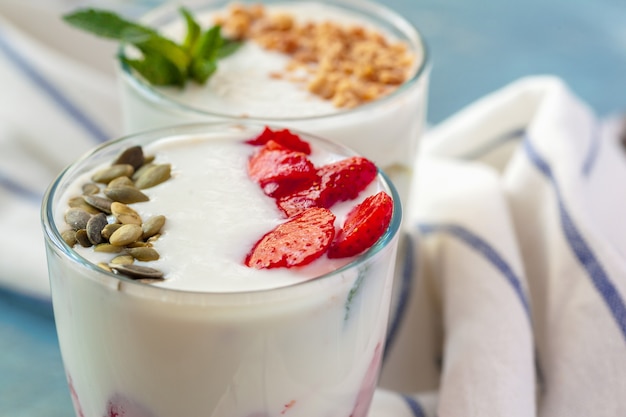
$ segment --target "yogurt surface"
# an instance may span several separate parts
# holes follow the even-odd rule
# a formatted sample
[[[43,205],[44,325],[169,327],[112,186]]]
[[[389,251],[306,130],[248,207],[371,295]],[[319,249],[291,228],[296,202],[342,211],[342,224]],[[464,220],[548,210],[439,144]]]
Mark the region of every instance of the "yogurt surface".
[[[250,179],[247,172],[247,160],[258,148],[243,142],[251,137],[239,134],[230,137],[202,136],[173,137],[160,140],[144,148],[144,152],[155,157],[154,164],[171,164],[172,176],[169,180],[142,191],[151,198],[146,202],[135,203],[130,205],[144,220],[157,215],[163,215],[167,218],[159,238],[152,244],[161,257],[155,261],[134,263],[162,270],[166,278],[153,284],[158,286],[182,290],[206,292],[231,292],[260,290],[291,285],[328,273],[347,263],[352,259],[330,259],[326,255],[303,267],[265,269],[248,268],[243,261],[255,242],[279,224],[286,221],[285,216],[276,206],[275,200],[264,194],[259,185]],[[331,208],[336,217],[335,227],[341,226],[349,210],[368,196],[383,189],[381,181],[375,181],[355,199],[339,203]],[[60,201],[57,216],[58,225],[63,225],[63,216],[70,198],[80,195],[82,184],[91,182],[91,176],[100,166],[81,176]],[[317,167],[345,158],[315,146],[309,158]],[[93,247],[85,248],[76,243],[74,248],[80,255],[94,263],[111,261],[111,254],[94,251]]]

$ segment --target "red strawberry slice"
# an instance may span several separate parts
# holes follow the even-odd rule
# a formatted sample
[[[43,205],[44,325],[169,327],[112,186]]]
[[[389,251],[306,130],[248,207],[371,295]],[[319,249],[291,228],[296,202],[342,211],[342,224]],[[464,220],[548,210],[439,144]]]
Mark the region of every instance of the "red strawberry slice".
[[[305,265],[320,257],[329,247],[335,235],[334,221],[336,216],[327,209],[314,207],[306,210],[296,216],[281,224],[261,238],[246,257],[245,265],[258,269],[284,267],[292,267]]]
[[[252,180],[258,182],[266,194],[275,198],[290,194],[307,187],[318,179],[315,167],[304,153],[290,150],[271,140],[267,144],[256,153],[249,158],[248,165],[248,174]]]
[[[328,258],[341,258],[355,256],[369,248],[384,234],[391,220],[393,209],[393,201],[389,195],[382,191],[374,195],[368,197],[360,204],[350,211],[346,219],[343,227],[330,247],[328,253]]]
[[[267,126],[260,135],[245,142],[252,145],[264,145],[271,140],[282,145],[287,148],[296,151],[304,153],[308,156],[311,152],[311,148],[309,144],[301,139],[298,135],[294,134],[287,129],[273,131]]]
[[[279,197],[277,204],[280,210],[290,217],[310,207],[320,207],[331,208],[336,202],[354,199],[376,178],[377,168],[371,161],[362,157],[353,157],[323,166],[316,171],[320,181],[315,181],[307,188]]]
[[[322,206],[328,208],[340,201],[346,201],[356,198],[376,177],[377,173],[377,169],[374,163],[363,157],[355,156],[323,166],[318,170],[318,174],[321,178],[320,188],[321,188],[320,202]]]

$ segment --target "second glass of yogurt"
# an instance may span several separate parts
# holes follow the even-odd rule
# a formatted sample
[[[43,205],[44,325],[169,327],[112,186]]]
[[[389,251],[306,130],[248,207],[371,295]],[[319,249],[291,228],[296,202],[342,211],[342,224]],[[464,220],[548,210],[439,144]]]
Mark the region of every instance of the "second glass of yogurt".
[[[362,197],[386,192],[394,203],[389,224],[377,242],[364,252],[346,259],[331,259],[325,256],[298,268],[256,269],[242,264],[246,253],[257,238],[285,219],[274,203],[246,174],[245,167],[252,148],[244,142],[259,135],[264,126],[247,123],[184,125],[144,132],[107,143],[73,164],[53,183],[43,202],[43,221],[55,318],[64,364],[77,417],[269,417],[290,416],[365,417],[375,388],[384,348],[402,207],[396,190],[383,174],[379,172]],[[354,155],[346,148],[308,135],[301,135],[312,147],[311,159],[321,166]],[[115,194],[128,203],[104,203],[105,197],[99,197],[103,188],[107,197],[125,188],[131,194]],[[356,201],[346,201],[333,208],[338,221]],[[140,234],[123,243],[124,235],[139,225]],[[114,260],[129,255],[137,259],[130,266]],[[108,226],[116,226],[106,242],[102,241]],[[137,146],[144,150],[145,158],[136,156]],[[142,199],[132,188],[141,184]],[[156,228],[151,227],[160,216],[165,216]],[[84,229],[88,242],[78,237]],[[113,173],[120,166],[127,171]]]
[[[249,119],[261,123],[285,126],[317,135],[346,145],[373,161],[387,173],[397,186],[405,202],[420,136],[424,128],[429,70],[426,47],[417,29],[403,17],[381,4],[364,0],[336,0],[290,1],[263,0],[254,2],[236,2],[241,8],[262,5],[267,15],[279,22],[282,17],[289,16],[291,25],[324,24],[329,21],[332,27],[364,29],[383,39],[378,48],[391,50],[401,45],[406,50],[406,60],[388,63],[389,72],[378,79],[397,77],[397,71],[403,72],[403,78],[383,87],[384,93],[356,93],[366,100],[343,99],[328,91],[322,75],[317,78],[323,85],[315,85],[315,75],[286,69],[293,65],[293,56],[263,47],[255,40],[247,40],[237,52],[219,61],[217,70],[203,87],[189,82],[185,87],[153,87],[123,64],[120,70],[125,131],[130,133],[151,128],[189,122]],[[141,22],[178,41],[183,39],[185,26],[177,5],[167,4],[146,15]],[[224,0],[196,0],[184,3],[204,28],[213,25],[217,17],[226,15],[233,2]],[[390,54],[373,52],[367,48],[350,52],[360,61],[359,68],[345,76],[345,80],[354,79],[371,68],[363,63],[383,60]],[[326,50],[316,65],[319,69],[334,59],[347,59],[339,53],[329,58]],[[316,35],[303,29],[304,37],[312,37]]]

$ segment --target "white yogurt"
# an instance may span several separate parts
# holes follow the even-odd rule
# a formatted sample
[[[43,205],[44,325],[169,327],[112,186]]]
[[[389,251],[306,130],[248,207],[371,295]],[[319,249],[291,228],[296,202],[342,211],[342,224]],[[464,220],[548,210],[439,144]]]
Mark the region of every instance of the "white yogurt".
[[[213,292],[254,291],[295,284],[332,271],[348,263],[351,259],[329,259],[326,255],[305,267],[259,270],[245,266],[243,261],[255,242],[286,219],[273,199],[264,194],[259,186],[247,174],[247,160],[258,148],[244,143],[241,139],[236,140],[217,138],[213,135],[163,139],[145,148],[144,153],[155,156],[155,164],[170,164],[172,168],[172,179],[143,191],[151,200],[131,205],[145,221],[154,215],[164,215],[167,220],[154,247],[162,255],[160,260],[136,264],[157,268],[166,274],[166,279],[154,285],[182,290]],[[368,196],[382,190],[382,183],[375,181],[356,199],[340,203],[332,207],[337,226],[342,225],[348,211]],[[90,182],[93,172],[106,167],[107,163],[83,175],[66,192],[57,211],[57,223],[63,225],[63,215],[68,199],[81,195],[81,185]],[[92,247],[86,248],[76,245],[74,250],[93,263],[108,262],[112,256],[107,253],[95,252]],[[316,148],[309,158],[318,167],[345,158]]]
[[[272,202],[245,175],[246,146],[217,140],[202,140],[202,129],[216,129],[206,135],[219,136],[222,128],[191,127],[166,131],[175,136],[183,134],[192,139],[164,141],[149,145],[160,133],[147,133],[110,146],[69,170],[46,199],[45,222],[52,295],[59,341],[78,417],[124,416],[131,417],[268,417],[293,416],[364,417],[373,393],[384,343],[398,236],[348,267],[319,279],[309,279],[315,267],[284,272],[251,270],[241,265],[243,253],[280,217]],[[173,165],[174,178],[154,188],[150,201],[139,211],[143,214],[166,214],[168,227],[161,238],[162,267],[175,277],[165,287],[135,283],[101,271],[67,249],[50,226],[51,220],[60,218],[64,200],[89,172],[132,144],[140,144]],[[270,280],[272,289],[260,290],[248,280]],[[250,128],[234,135],[232,128],[226,137],[252,138]],[[318,161],[327,161],[333,154],[314,152]],[[324,257],[317,268],[334,268]],[[391,222],[394,235],[400,226],[398,217]],[[219,292],[181,291],[211,288]],[[209,233],[211,222],[221,230]],[[193,222],[206,230],[193,230]]]

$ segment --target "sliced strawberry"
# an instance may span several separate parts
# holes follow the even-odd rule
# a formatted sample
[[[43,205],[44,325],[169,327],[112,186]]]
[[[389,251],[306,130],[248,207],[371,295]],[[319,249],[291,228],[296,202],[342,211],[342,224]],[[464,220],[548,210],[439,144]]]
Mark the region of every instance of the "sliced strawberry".
[[[376,178],[377,168],[372,162],[362,157],[352,157],[323,166],[316,171],[320,181],[315,181],[309,186],[292,193],[283,194],[277,201],[277,206],[289,217],[311,207],[318,207],[331,208],[336,202],[354,199]]]
[[[290,267],[306,265],[324,254],[333,240],[335,233],[334,223],[335,215],[326,208],[310,208],[281,224],[261,238],[246,257],[245,262],[247,266],[259,269],[283,267]]]
[[[350,200],[356,198],[376,177],[377,173],[377,169],[374,163],[363,157],[355,156],[326,165],[319,168],[318,173],[321,179],[320,189],[321,188],[320,202],[321,206],[328,208],[340,201]]]
[[[393,209],[393,201],[389,195],[382,191],[374,195],[367,197],[363,202],[350,211],[346,219],[343,227],[330,247],[328,253],[328,258],[341,258],[354,256],[370,248],[385,232],[391,220]]]
[[[266,194],[276,198],[293,193],[309,186],[318,179],[315,167],[304,153],[290,150],[271,140],[266,144],[256,153],[249,158],[248,165],[248,174],[252,180],[258,182]]]
[[[288,217],[292,217],[311,207],[321,207],[320,198],[321,193],[320,186],[320,181],[315,181],[310,187],[296,192],[285,195],[277,199],[276,203],[279,209]]]
[[[282,145],[287,148],[296,151],[304,153],[308,155],[311,153],[311,148],[309,144],[301,139],[298,135],[294,134],[287,129],[273,131],[267,126],[260,135],[245,142],[252,145],[264,145],[271,140]]]

